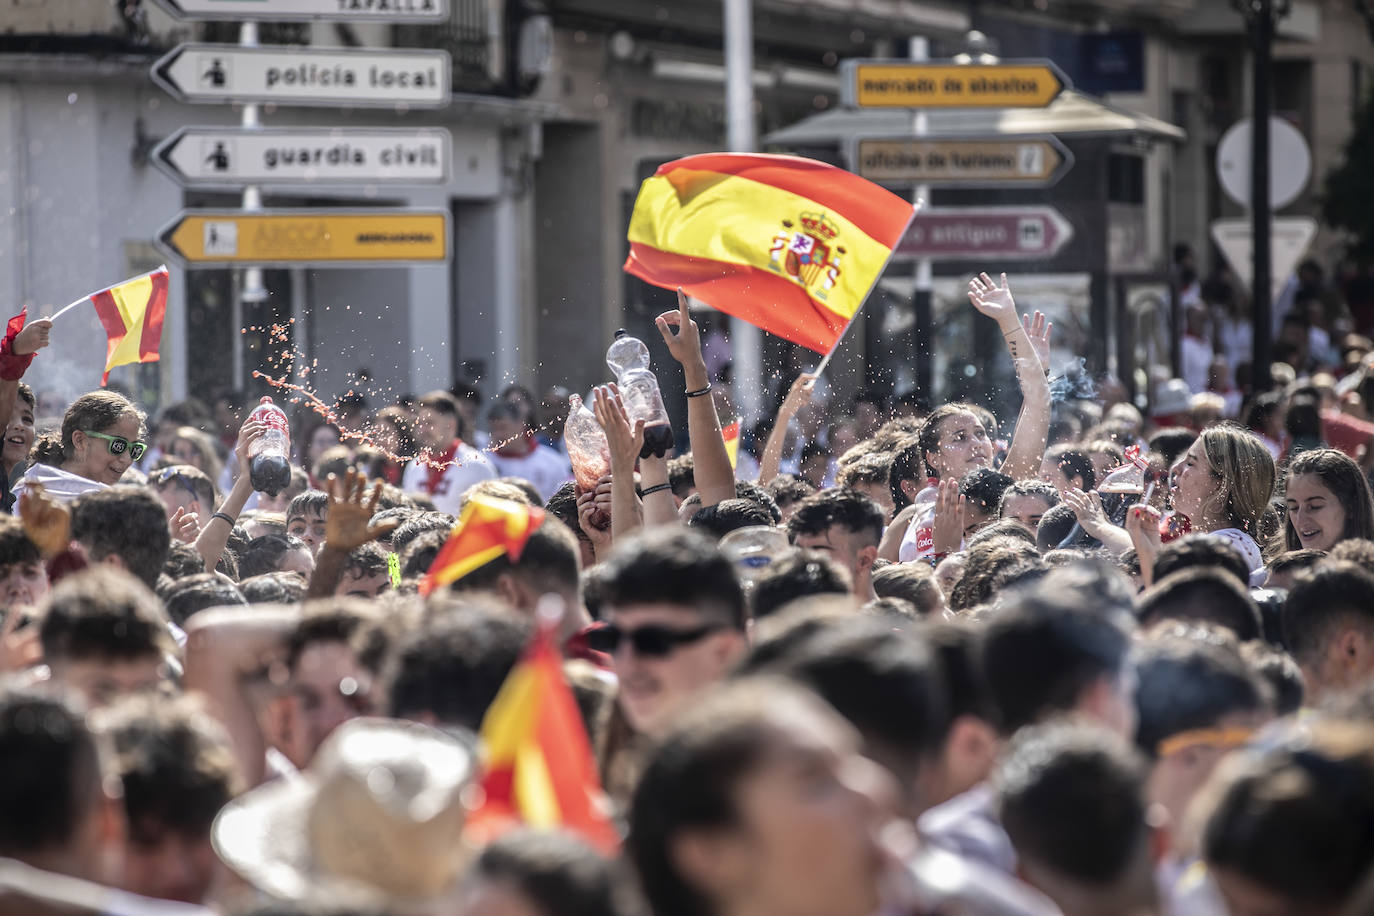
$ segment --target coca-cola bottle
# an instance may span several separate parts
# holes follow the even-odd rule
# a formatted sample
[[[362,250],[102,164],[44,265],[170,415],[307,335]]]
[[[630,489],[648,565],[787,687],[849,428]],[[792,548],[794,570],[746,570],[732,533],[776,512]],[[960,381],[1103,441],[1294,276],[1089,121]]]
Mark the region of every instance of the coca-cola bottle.
[[[290,440],[287,416],[269,397],[263,397],[249,417],[249,421],[262,423],[267,428],[248,448],[250,479],[254,490],[275,496],[289,485],[291,474],[289,459]]]
[[[583,403],[579,395],[574,394],[569,399],[570,409],[565,425],[565,443],[578,488],[583,492],[592,492],[600,479],[610,474],[610,454],[609,445],[604,432],[594,415]]]
[[[642,341],[627,334],[626,330],[619,329],[605,359],[616,376],[620,395],[631,423],[642,420],[644,424],[644,440],[639,457],[663,457],[673,445],[674,437],[655,374],[650,369],[650,353]]]

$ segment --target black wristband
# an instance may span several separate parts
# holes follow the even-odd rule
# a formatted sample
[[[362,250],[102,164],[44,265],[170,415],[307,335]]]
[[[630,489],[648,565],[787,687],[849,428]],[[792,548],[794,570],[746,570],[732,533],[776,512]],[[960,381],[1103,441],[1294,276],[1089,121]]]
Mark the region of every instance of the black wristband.
[[[705,387],[694,391],[685,391],[686,397],[691,398],[701,397],[709,394],[712,390],[712,386],[709,382]]]
[[[236,523],[236,519],[223,512],[214,512],[211,517],[212,520],[217,518],[225,520],[232,528]]]
[[[641,497],[645,497],[652,494],[666,490],[671,490],[671,483],[663,483],[661,484],[652,486],[641,491]]]

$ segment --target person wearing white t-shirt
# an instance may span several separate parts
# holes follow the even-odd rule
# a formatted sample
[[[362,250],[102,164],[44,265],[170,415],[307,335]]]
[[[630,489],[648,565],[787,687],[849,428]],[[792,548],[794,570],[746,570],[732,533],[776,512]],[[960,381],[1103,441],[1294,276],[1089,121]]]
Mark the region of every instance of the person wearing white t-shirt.
[[[456,399],[446,391],[436,391],[424,396],[418,403],[416,439],[422,450],[421,457],[407,466],[401,485],[405,491],[428,493],[439,511],[457,515],[461,509],[462,495],[473,484],[496,477],[497,473],[487,456],[464,442],[460,436],[460,414]]]
[[[488,425],[494,449],[491,460],[500,476],[521,478],[531,483],[545,501],[565,483],[573,479],[568,458],[553,448],[540,444],[535,438],[527,410],[523,405],[508,401],[499,401],[488,411]]]

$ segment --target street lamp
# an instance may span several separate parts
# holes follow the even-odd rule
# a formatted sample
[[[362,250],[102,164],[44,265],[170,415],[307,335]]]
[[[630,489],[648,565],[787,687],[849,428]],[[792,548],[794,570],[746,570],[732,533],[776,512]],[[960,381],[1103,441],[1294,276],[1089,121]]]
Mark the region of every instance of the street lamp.
[[[1272,221],[1270,190],[1270,141],[1269,122],[1272,110],[1272,50],[1277,21],[1291,12],[1291,0],[1232,0],[1232,4],[1245,20],[1252,44],[1252,89],[1253,99],[1251,141],[1251,196],[1253,245],[1252,296],[1254,331],[1251,385],[1256,393],[1268,390],[1272,383],[1271,367],[1273,342],[1271,241]]]

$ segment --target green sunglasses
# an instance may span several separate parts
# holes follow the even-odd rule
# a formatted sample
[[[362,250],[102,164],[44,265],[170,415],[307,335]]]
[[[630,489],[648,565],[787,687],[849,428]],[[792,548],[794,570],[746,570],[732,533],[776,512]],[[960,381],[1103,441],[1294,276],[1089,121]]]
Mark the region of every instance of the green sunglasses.
[[[109,443],[108,448],[110,455],[122,455],[128,450],[133,461],[137,461],[141,459],[147,448],[147,444],[140,441],[131,441],[127,438],[111,435],[90,430],[81,430],[86,435],[105,440]]]

